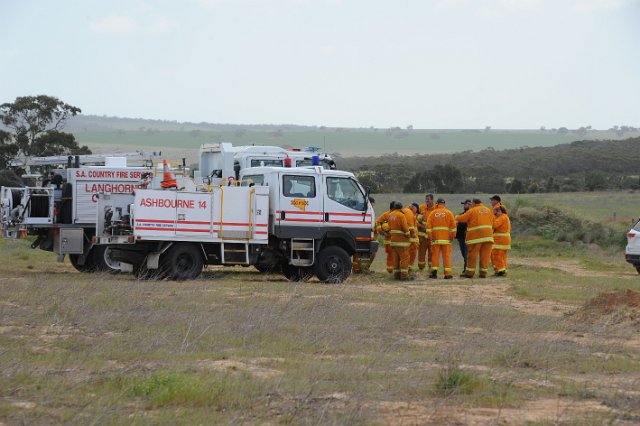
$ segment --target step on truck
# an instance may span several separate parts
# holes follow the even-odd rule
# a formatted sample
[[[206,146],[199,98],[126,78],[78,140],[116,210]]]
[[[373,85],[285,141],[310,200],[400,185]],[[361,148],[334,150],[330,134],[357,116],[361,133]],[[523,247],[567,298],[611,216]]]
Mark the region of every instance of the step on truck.
[[[378,249],[372,233],[374,213],[366,192],[352,173],[325,169],[319,166],[298,168],[276,167],[255,167],[244,170],[239,181],[217,186],[199,185],[195,191],[139,189],[133,195],[119,194],[100,194],[97,205],[96,237],[92,240],[97,247],[106,247],[111,258],[115,260],[122,271],[132,272],[141,278],[170,279],[182,280],[197,278],[205,265],[255,265],[259,270],[278,272],[293,281],[306,281],[315,275],[321,282],[342,282],[351,274],[351,256],[357,254],[365,259]]]

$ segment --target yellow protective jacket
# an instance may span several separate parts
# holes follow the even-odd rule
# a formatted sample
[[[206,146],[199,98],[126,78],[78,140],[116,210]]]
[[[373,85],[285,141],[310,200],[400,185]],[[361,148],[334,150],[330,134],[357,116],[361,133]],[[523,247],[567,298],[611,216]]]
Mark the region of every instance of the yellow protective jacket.
[[[450,244],[451,240],[455,237],[457,228],[453,213],[441,205],[437,205],[435,209],[429,215],[427,219],[427,231],[428,237],[432,244],[446,245]]]
[[[383,228],[383,224],[387,223],[388,222],[388,218],[391,212],[392,211],[386,211],[376,219],[375,225],[376,225],[375,229],[378,234],[383,236],[384,245],[388,245],[390,241],[389,237],[383,234],[385,230],[381,228]]]
[[[501,216],[494,219],[493,229],[493,233],[494,243],[493,249],[502,250],[511,250],[511,239],[510,232],[511,228],[509,216],[502,214]]]
[[[495,216],[490,209],[481,204],[480,204],[471,208],[466,212],[455,217],[455,221],[463,223],[467,223],[467,229],[465,241],[467,245],[489,242],[493,242],[493,225]]]
[[[417,225],[417,221],[416,217],[410,207],[404,207],[402,211],[406,218],[409,229],[411,242],[418,242]]]
[[[423,204],[419,206],[417,219],[418,233],[418,237],[428,238],[426,227],[427,227],[426,222],[431,212],[435,210],[436,206],[435,203],[431,208],[426,205],[427,204]]]
[[[392,210],[388,218],[390,238],[390,245],[393,247],[410,247],[410,237],[409,226],[405,214],[400,210]]]

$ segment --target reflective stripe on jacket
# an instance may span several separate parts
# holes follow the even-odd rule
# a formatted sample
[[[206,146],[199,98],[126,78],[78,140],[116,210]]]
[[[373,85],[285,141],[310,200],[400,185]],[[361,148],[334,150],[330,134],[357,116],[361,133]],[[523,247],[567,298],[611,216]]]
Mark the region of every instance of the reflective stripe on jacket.
[[[495,216],[493,215],[491,210],[481,204],[480,204],[469,209],[466,213],[456,216],[455,220],[463,223],[467,223],[467,231],[465,241],[467,245],[489,242],[493,242],[493,224]]]
[[[437,205],[435,210],[431,212],[427,220],[427,233],[432,245],[433,244],[444,245],[450,244],[451,239],[455,238],[456,232],[456,223],[452,212],[447,209],[442,205]]]
[[[500,217],[496,217],[494,221],[493,230],[494,244],[493,249],[504,250],[511,250],[511,244],[510,229],[511,231],[510,221],[508,216],[503,213]]]
[[[418,242],[417,225],[417,218],[412,209],[408,207],[406,207],[401,210],[405,215],[411,236],[410,235],[411,242]]]

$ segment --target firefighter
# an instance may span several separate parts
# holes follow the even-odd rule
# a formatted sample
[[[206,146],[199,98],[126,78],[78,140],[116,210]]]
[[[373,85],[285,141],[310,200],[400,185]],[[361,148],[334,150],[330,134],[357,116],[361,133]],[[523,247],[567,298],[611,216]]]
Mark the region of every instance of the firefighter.
[[[458,241],[460,249],[464,264],[462,274],[466,271],[467,261],[467,247],[465,241],[466,236],[467,224],[465,223],[457,222],[457,227],[456,238]],[[469,210],[472,204],[471,200],[468,199],[461,203],[463,206],[463,210],[462,214]]]
[[[467,232],[465,242],[468,248],[467,263],[466,271],[463,276],[467,278],[472,278],[475,274],[478,261],[478,256],[480,261],[479,274],[480,278],[486,278],[493,245],[493,230],[494,216],[491,210],[483,205],[480,199],[473,199],[473,207],[469,209],[466,213],[456,216],[455,221],[463,223],[467,223]]]
[[[362,259],[359,254],[354,254],[352,260],[352,273],[374,273],[370,268],[374,261],[376,256],[376,252],[371,252],[369,258],[370,259]],[[374,223],[372,227],[373,235],[373,240],[377,239],[377,228]],[[369,197],[369,201],[373,209],[375,206],[375,200],[373,197]]]
[[[417,219],[419,210],[419,206],[417,203],[413,203],[409,206],[413,214],[414,226],[415,231],[415,235],[411,237],[411,243],[409,253],[410,251],[410,270],[414,269],[419,249],[419,241],[417,225],[418,227]]]
[[[507,251],[511,249],[511,240],[510,233],[511,227],[510,220],[507,214],[506,208],[502,205],[496,207],[492,208],[495,216],[493,227],[494,246],[491,255],[491,261],[494,267],[495,276],[503,277],[507,277]]]
[[[407,280],[409,271],[409,260],[410,232],[405,213],[403,211],[402,203],[396,202],[393,209],[389,215],[388,219],[390,242],[392,256],[394,268],[394,279]]]
[[[433,194],[427,194],[425,197],[425,204],[419,205],[419,213],[417,218],[419,242],[418,255],[418,268],[423,271],[427,265],[431,269],[431,255],[430,244],[426,230],[426,221],[430,213],[435,209],[434,198]]]
[[[378,234],[383,236],[383,244],[386,255],[386,271],[389,273],[393,273],[394,269],[390,243],[390,234],[387,232],[389,231],[388,218],[395,205],[395,200],[390,202],[389,210],[385,212],[379,217],[376,220],[376,231]]]
[[[446,208],[445,199],[439,198],[436,204],[436,208],[430,214],[427,220],[427,231],[430,243],[432,253],[430,273],[429,278],[436,279],[439,266],[440,253],[442,257],[444,272],[444,279],[453,279],[451,267],[451,243],[456,235],[456,224],[453,213]]]
[[[402,211],[405,215],[409,229],[410,235],[410,244],[408,249],[409,253],[409,271],[411,274],[413,267],[413,263],[415,260],[417,253],[417,246],[414,245],[414,241],[418,240],[417,231],[416,215],[414,212],[412,203],[407,206],[403,208]]]
[[[490,203],[492,208],[503,206],[505,205],[501,203],[501,198],[499,195],[495,195],[491,197],[490,198]]]

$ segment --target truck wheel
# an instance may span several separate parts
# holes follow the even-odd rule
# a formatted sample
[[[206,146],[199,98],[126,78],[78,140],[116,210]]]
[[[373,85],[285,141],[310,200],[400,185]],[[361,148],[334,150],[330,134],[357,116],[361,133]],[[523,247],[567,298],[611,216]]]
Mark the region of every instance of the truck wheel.
[[[82,265],[79,264],[79,259],[81,255],[75,254],[69,254],[69,259],[71,264],[77,271],[85,273],[94,272],[95,268],[94,260],[92,251],[89,251],[86,256],[84,264]]]
[[[113,252],[106,246],[94,246],[92,250],[93,254],[92,259],[95,266],[95,270],[98,272],[107,272],[112,274],[116,274],[120,272],[120,262],[112,258],[111,253]]]
[[[278,266],[280,265],[275,265],[260,263],[258,263],[254,265],[255,269],[262,273],[271,273],[278,272],[280,267]]]
[[[640,274],[640,264],[636,265],[635,266],[635,267],[638,273]]]
[[[203,259],[202,254],[196,245],[189,243],[179,243],[171,246],[161,257],[160,268],[168,279],[181,280],[195,279],[199,276],[203,268]]]
[[[320,281],[331,283],[340,283],[347,279],[351,273],[352,265],[351,258],[345,250],[340,247],[334,246],[326,247],[320,251],[316,260],[315,269],[316,275]]]
[[[287,264],[282,264],[281,269],[283,274],[289,281],[296,282],[305,282],[309,280],[313,276],[314,272],[312,267],[303,267],[295,266]]]

